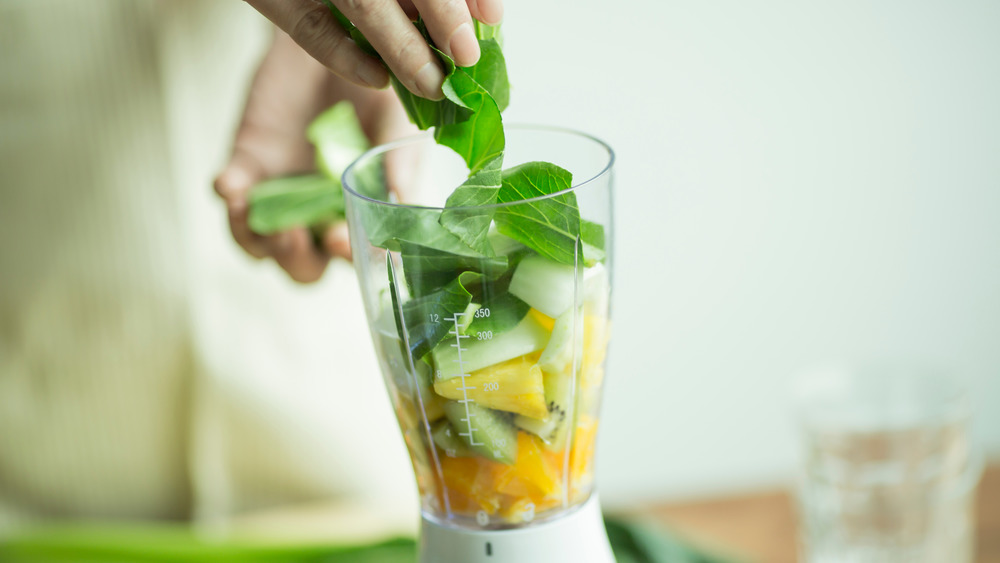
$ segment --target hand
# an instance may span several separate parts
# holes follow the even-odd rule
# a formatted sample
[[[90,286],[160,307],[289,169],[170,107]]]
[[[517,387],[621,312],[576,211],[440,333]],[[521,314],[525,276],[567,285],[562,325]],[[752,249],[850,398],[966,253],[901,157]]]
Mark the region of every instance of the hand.
[[[322,111],[340,100],[348,99],[354,104],[365,133],[373,144],[380,144],[417,130],[408,122],[405,112],[392,90],[376,91],[355,86],[330,73],[301,49],[285,33],[277,32],[272,47],[265,56],[252,83],[249,96],[235,140],[231,159],[215,181],[215,190],[226,201],[232,234],[241,247],[256,258],[272,257],[297,282],[312,282],[320,278],[331,256],[351,257],[346,224],[341,222],[330,227],[322,237],[322,248],[317,248],[309,230],[300,228],[267,236],[256,235],[248,226],[248,192],[254,185],[265,179],[314,169],[315,150],[305,137],[306,126]]]
[[[440,99],[443,74],[436,57],[412,22],[419,12],[434,43],[460,66],[471,66],[479,60],[480,50],[472,27],[472,17],[486,24],[499,24],[503,14],[502,0],[332,0],[333,4],[361,31],[397,78],[414,94],[431,99]],[[317,0],[246,0],[249,4],[287,33],[312,56],[335,74],[355,84],[377,88],[386,87],[389,78],[385,68],[373,57],[363,52],[350,38],[333,16],[329,9]]]

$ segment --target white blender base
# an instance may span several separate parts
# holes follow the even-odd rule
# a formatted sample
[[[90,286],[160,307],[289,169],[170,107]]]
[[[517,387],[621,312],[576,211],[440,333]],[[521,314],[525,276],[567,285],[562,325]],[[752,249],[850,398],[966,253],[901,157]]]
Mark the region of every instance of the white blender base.
[[[421,529],[419,563],[550,563],[566,561],[576,563],[615,563],[605,529],[598,499],[596,493],[581,506],[572,512],[558,519],[522,529],[487,531],[476,531],[443,526],[423,518]]]

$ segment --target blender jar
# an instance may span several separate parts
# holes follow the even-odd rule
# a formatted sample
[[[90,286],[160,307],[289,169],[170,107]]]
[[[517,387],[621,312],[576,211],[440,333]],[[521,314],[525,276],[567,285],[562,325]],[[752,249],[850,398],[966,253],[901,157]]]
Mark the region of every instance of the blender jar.
[[[421,136],[378,147],[362,155],[345,173],[343,179],[353,256],[381,369],[415,470],[425,522],[463,530],[485,531],[529,528],[557,520],[587,502],[594,490],[594,454],[606,352],[610,334],[609,302],[611,283],[613,151],[600,140],[573,131],[538,127],[506,127],[505,170],[530,160],[553,163],[573,174],[571,187],[558,193],[483,207],[444,207],[448,196],[467,179],[468,167],[453,150],[437,145],[431,136]],[[545,232],[568,239],[555,250],[537,251],[521,242],[534,234],[503,228],[498,218],[516,216],[528,221],[561,222],[560,207],[579,208],[579,223],[559,224]],[[441,224],[442,214],[452,214],[452,220],[492,220],[487,237],[491,253],[441,251],[458,247]]]

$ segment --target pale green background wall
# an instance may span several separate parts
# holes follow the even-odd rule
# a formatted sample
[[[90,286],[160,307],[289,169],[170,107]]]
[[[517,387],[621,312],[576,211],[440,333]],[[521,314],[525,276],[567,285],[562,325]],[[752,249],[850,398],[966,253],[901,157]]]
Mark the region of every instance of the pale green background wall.
[[[506,14],[507,55],[513,89],[507,121],[533,121],[577,127],[605,138],[618,150],[618,264],[614,315],[616,322],[599,454],[600,483],[610,503],[656,495],[682,497],[785,482],[794,468],[795,442],[786,406],[786,382],[792,373],[820,361],[876,356],[914,359],[948,367],[969,380],[980,407],[979,431],[995,457],[1000,451],[1000,2],[980,0],[806,3],[787,1],[625,2],[508,0]]]

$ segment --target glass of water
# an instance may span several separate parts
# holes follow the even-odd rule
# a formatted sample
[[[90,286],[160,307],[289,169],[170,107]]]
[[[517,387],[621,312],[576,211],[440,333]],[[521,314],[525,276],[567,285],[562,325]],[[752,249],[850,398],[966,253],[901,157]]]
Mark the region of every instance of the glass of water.
[[[794,389],[803,456],[798,493],[800,517],[800,561],[814,563],[972,563],[974,556],[974,494],[983,467],[972,437],[970,399],[964,387],[954,378],[926,370],[891,365],[869,365],[856,367],[827,367],[811,371],[796,379]]]

